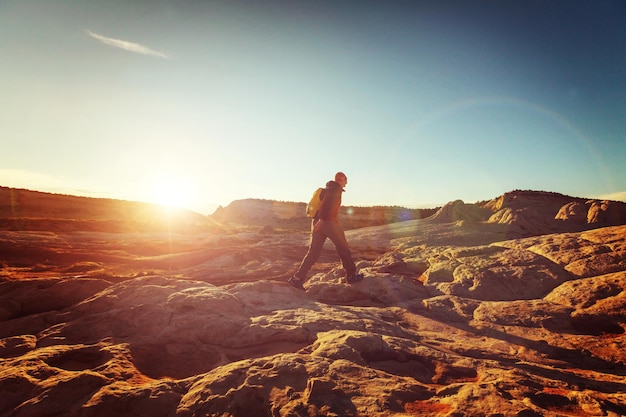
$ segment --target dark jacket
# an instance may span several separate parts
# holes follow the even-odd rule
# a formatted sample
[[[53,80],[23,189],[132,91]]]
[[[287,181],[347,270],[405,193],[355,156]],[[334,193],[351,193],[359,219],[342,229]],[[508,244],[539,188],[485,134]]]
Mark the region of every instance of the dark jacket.
[[[337,220],[341,203],[342,192],[344,191],[340,184],[334,181],[329,181],[326,185],[323,200],[318,212],[318,218],[322,220]]]

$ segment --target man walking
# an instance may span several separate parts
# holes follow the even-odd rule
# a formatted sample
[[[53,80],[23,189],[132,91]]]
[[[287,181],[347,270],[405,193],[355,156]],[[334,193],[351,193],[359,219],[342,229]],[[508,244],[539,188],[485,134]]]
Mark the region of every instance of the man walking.
[[[363,280],[363,274],[358,274],[342,227],[338,219],[339,210],[341,205],[341,199],[344,188],[347,184],[347,176],[342,172],[337,172],[333,181],[327,182],[320,208],[312,221],[310,243],[308,251],[303,259],[299,268],[293,277],[289,279],[289,283],[295,287],[304,290],[303,284],[307,280],[306,275],[321,254],[325,242],[328,237],[333,243],[339,255],[346,274],[346,282],[353,283]]]

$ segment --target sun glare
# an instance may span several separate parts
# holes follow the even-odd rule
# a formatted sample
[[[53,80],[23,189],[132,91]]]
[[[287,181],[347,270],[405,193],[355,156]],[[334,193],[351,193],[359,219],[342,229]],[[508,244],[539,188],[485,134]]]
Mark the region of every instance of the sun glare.
[[[172,207],[189,208],[193,195],[189,183],[178,177],[168,176],[155,181],[150,188],[148,198],[150,202]]]

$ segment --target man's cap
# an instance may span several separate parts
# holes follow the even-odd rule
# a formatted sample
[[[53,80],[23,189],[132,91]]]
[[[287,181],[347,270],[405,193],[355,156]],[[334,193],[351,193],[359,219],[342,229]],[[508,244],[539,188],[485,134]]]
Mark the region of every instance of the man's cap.
[[[337,180],[344,178],[342,179],[347,179],[347,176],[342,172],[337,172],[335,175],[335,181],[339,181]]]

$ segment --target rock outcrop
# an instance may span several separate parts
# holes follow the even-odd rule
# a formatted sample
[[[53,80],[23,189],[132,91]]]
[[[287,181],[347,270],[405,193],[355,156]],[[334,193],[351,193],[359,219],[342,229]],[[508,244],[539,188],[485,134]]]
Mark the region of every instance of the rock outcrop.
[[[532,191],[514,191],[487,202],[477,204],[480,206],[491,209],[493,213],[488,222],[506,224],[516,228],[516,232],[525,235],[531,235],[555,232],[578,231],[593,228],[618,225],[626,223],[626,203],[613,201],[585,199],[567,196],[555,193]]]
[[[455,223],[460,226],[466,226],[478,223],[485,223],[496,225],[505,233],[504,238],[514,238],[553,233],[573,232],[602,227],[626,224],[626,203],[614,201],[586,199],[567,196],[555,193],[536,191],[518,191],[508,192],[492,200],[475,203],[466,203],[460,200],[449,202],[428,219],[439,224]]]

